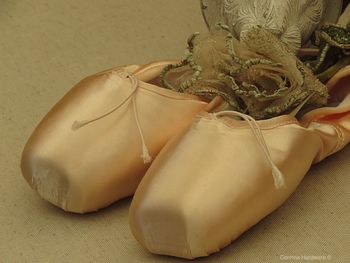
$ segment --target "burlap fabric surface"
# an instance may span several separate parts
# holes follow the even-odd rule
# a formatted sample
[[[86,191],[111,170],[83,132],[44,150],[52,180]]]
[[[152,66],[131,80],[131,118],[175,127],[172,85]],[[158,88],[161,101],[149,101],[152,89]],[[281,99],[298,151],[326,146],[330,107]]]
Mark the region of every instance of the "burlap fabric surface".
[[[179,0],[175,1],[165,0],[96,0],[54,0],[50,1],[2,0],[0,4],[0,216],[0,262],[138,262],[187,262],[180,259],[151,255],[136,242],[128,228],[128,209],[131,199],[124,200],[97,213],[78,215],[66,213],[43,201],[30,189],[21,175],[19,166],[20,154],[25,142],[35,126],[57,100],[61,98],[77,81],[90,74],[118,65],[135,63],[139,64],[161,59],[180,58],[184,50],[187,36],[192,32],[206,30],[200,14],[198,1]],[[350,157],[350,147],[343,150],[312,169],[293,196],[279,209],[258,224],[221,252],[207,258],[195,260],[199,262],[301,262],[309,261],[350,262]]]

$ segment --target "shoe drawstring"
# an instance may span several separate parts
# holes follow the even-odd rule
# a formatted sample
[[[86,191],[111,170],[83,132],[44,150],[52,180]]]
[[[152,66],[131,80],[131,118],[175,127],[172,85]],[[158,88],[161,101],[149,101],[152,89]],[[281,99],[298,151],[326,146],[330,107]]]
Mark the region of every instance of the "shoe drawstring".
[[[72,126],[72,130],[77,130],[89,124],[99,120],[111,114],[117,110],[121,107],[131,98],[133,105],[133,111],[136,124],[140,137],[142,145],[142,153],[141,157],[145,164],[152,162],[152,158],[147,147],[143,133],[138,116],[138,112],[136,102],[136,93],[139,86],[139,80],[133,75],[125,71],[119,70],[121,71],[113,71],[121,77],[128,78],[131,82],[132,86],[131,91],[125,99],[120,103],[111,109],[104,113],[96,117],[86,120],[79,121],[75,121]]]
[[[255,138],[258,143],[271,167],[274,181],[274,186],[275,184],[276,189],[281,189],[279,188],[285,187],[285,180],[283,175],[279,168],[277,166],[272,159],[264,138],[262,134],[260,126],[254,118],[248,115],[235,111],[221,111],[223,112],[214,113],[214,116],[218,117],[227,116],[240,117],[248,123],[253,134]]]

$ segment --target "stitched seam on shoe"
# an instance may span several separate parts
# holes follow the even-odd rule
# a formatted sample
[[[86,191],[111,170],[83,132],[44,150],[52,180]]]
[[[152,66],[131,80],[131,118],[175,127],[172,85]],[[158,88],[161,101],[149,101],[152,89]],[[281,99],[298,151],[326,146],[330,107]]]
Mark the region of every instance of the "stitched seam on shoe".
[[[146,88],[148,87],[140,86],[141,89],[151,92],[164,97],[176,100],[189,101],[196,101],[208,104],[208,103],[199,99],[197,100],[194,98],[190,98],[191,95],[189,94],[185,94],[189,96],[188,98],[176,98],[169,95],[162,94],[153,90]],[[128,66],[133,66],[131,65],[125,65],[127,66],[122,66],[114,68],[109,69],[96,74],[97,75],[102,75],[106,74],[107,75],[112,73],[118,69],[122,69],[127,67]],[[159,65],[155,65],[141,69],[141,71],[135,73],[136,78],[138,73],[139,74],[146,70],[150,70],[161,66],[158,64]],[[139,81],[145,83],[148,85],[151,85],[157,88],[161,88],[167,91],[172,91],[161,87],[159,87],[143,81]],[[166,63],[165,65],[164,63],[164,67],[169,64],[170,63]],[[160,63],[158,62],[153,62],[155,63]]]
[[[185,98],[179,98],[173,97],[170,95],[163,94],[153,90],[146,88],[148,87],[140,86],[141,89],[158,95],[163,97],[175,100],[188,101],[192,101],[202,103],[208,104],[208,103],[199,99],[197,100],[194,98],[189,98],[191,97]],[[162,87],[155,86],[155,87],[160,88]],[[153,85],[148,83],[147,83],[149,85]],[[181,93],[180,93],[178,94],[183,94]],[[164,89],[163,87],[162,89]],[[169,91],[168,89],[167,91]]]
[[[283,126],[289,125],[291,124],[295,124],[299,125],[299,122],[295,120],[292,120],[283,122],[273,125],[269,125],[264,127],[263,125],[261,128],[263,130],[268,130],[276,128]]]
[[[261,130],[268,130],[292,124],[296,124],[299,125],[299,122],[296,120],[290,120],[270,125],[261,125]],[[229,124],[227,121],[223,120],[219,120],[219,122],[223,124],[232,130],[233,129],[241,129],[241,130],[245,129],[249,129],[249,125],[245,126],[236,127]],[[201,116],[201,118],[207,120],[205,121],[210,121],[214,119],[212,118],[208,115],[209,116]],[[259,121],[258,122],[259,124]]]
[[[153,64],[164,62],[165,61],[156,61],[149,64],[146,64],[144,68],[140,69],[140,70],[135,72],[136,78],[137,76],[137,74],[139,74],[147,70],[157,68],[155,67],[160,67],[160,64],[155,65],[151,66]],[[171,63],[164,63],[164,64],[163,68],[167,66],[168,65],[172,64],[172,62],[175,63],[179,62],[176,60],[171,61],[173,62],[169,61]],[[141,65],[140,65],[141,67],[143,66]]]
[[[202,100],[198,99],[196,99],[196,96],[184,93],[181,93],[169,90],[143,81],[139,80],[140,84],[139,85],[139,89],[153,93],[163,97],[175,100],[184,101],[189,101],[193,102],[204,103],[207,105],[208,103]],[[164,89],[165,92],[171,92],[176,93],[172,96],[171,94],[167,95],[168,94],[163,94],[154,90],[143,85],[141,84],[144,83],[144,84],[154,86],[154,87]],[[183,94],[188,97],[174,97],[177,96],[182,95]],[[109,71],[108,74],[112,74],[115,70],[111,70],[113,71]]]

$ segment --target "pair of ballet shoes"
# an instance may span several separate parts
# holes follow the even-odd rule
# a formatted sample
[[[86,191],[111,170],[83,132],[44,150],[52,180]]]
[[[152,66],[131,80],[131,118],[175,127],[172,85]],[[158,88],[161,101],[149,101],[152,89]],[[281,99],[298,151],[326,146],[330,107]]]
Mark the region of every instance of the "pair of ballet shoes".
[[[29,184],[43,198],[67,211],[82,213],[98,210],[135,193],[131,206],[129,220],[132,233],[143,246],[153,253],[191,259],[208,255],[218,251],[277,208],[292,194],[311,166],[343,148],[350,141],[350,67],[345,68],[329,81],[328,86],[337,106],[315,109],[298,120],[289,114],[263,121],[239,121],[226,114],[211,112],[220,107],[220,100],[208,103],[195,96],[184,94],[161,88],[159,78],[161,70],[172,61],[163,61],[141,66],[136,65],[121,67],[105,71],[84,79],[59,101],[40,123],[25,146],[22,158],[22,172]]]

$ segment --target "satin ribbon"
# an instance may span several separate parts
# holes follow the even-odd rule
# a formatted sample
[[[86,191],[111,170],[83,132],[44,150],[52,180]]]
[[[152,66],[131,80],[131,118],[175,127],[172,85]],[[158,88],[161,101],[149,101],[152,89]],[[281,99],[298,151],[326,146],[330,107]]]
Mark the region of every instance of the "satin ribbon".
[[[222,112],[214,113],[215,118],[225,116],[240,117],[248,123],[251,130],[254,136],[271,167],[275,187],[278,189],[285,187],[285,180],[283,175],[279,168],[277,166],[272,159],[264,138],[262,134],[261,129],[258,123],[255,119],[248,115],[235,111],[220,111]]]

